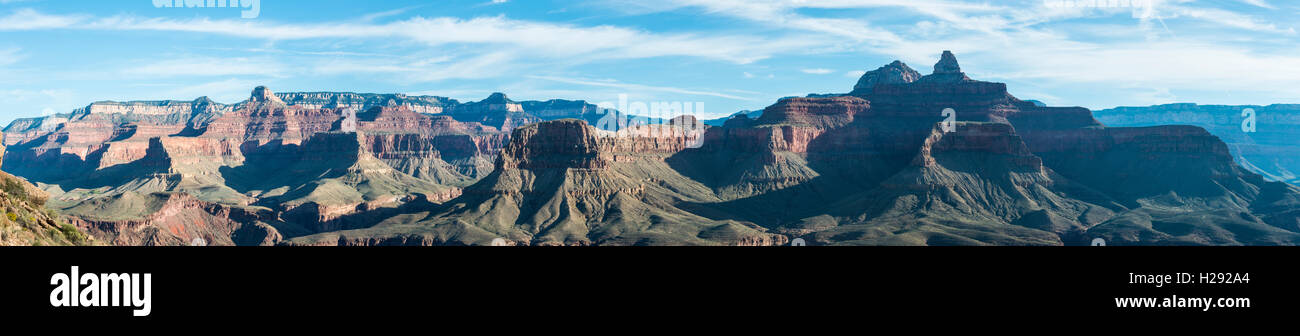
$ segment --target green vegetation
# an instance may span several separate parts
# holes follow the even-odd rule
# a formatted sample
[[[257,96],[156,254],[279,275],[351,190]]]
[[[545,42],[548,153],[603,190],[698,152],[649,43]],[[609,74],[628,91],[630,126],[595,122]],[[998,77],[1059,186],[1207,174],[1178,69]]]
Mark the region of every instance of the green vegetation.
[[[50,246],[91,245],[95,244],[94,239],[74,225],[64,222],[56,212],[44,207],[47,198],[40,190],[13,176],[0,172],[0,189],[4,190],[0,198],[0,205],[3,209],[4,216],[0,220],[0,246]]]

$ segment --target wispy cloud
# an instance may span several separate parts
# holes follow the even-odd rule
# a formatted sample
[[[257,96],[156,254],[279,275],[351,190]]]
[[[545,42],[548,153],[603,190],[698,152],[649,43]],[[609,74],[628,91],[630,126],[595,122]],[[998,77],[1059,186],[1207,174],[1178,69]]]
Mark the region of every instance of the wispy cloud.
[[[10,48],[6,49],[0,49],[0,66],[6,66],[14,64],[22,60],[25,56],[21,54],[21,49],[17,48]]]
[[[360,23],[286,24],[234,20],[141,18],[132,16],[101,17],[49,15],[26,9],[0,20],[0,30],[73,29],[120,31],[164,31],[221,35],[272,41],[338,38],[402,38],[431,47],[438,47],[450,44],[493,44],[520,48],[538,56],[555,57],[582,57],[592,59],[630,59],[675,56],[699,57],[743,64],[767,58],[776,53],[809,47],[817,42],[800,39],[775,39],[746,35],[700,36],[692,34],[664,34],[611,26],[594,26],[590,27],[509,19],[501,16],[466,19],[445,17],[433,18],[418,17],[382,24]]]
[[[995,1],[919,0],[593,0],[540,16],[522,3],[495,4],[482,0],[469,13],[511,13],[507,15],[454,17],[451,11],[420,11],[421,17],[413,7],[337,16],[329,21],[269,16],[260,20],[216,19],[200,17],[146,17],[129,11],[89,12],[80,8],[34,1],[0,8],[0,36],[33,36],[0,43],[0,88],[21,88],[30,78],[46,81],[34,87],[60,87],[62,81],[102,85],[107,82],[182,83],[145,93],[184,100],[201,95],[245,98],[251,85],[293,83],[303,87],[457,93],[477,99],[492,91],[523,92],[535,98],[587,99],[625,92],[654,96],[690,95],[730,110],[757,108],[786,93],[807,90],[842,92],[862,73],[897,58],[926,73],[942,50],[954,50],[972,78],[1010,82],[1014,91],[1060,103],[1095,107],[1113,102],[1128,104],[1198,97],[1189,92],[1217,90],[1294,99],[1300,96],[1300,55],[1295,55],[1294,4],[1267,0],[1216,1],[1156,0],[1150,18],[1132,8],[1047,7],[1042,0]],[[42,54],[56,49],[31,40],[87,32],[128,44],[167,35],[167,46],[91,60],[47,61],[62,56]],[[794,75],[775,80],[775,73],[828,75]],[[709,24],[678,25],[691,19]]]
[[[89,17],[78,15],[49,15],[38,12],[32,9],[25,8],[16,10],[9,15],[0,18],[0,31],[17,31],[68,28],[87,19]]]
[[[147,64],[121,70],[120,74],[125,76],[161,78],[189,76],[232,76],[243,75],[276,76],[289,72],[288,67],[274,60],[241,57],[231,58],[197,57],[166,57]]]
[[[234,103],[248,99],[251,89],[257,86],[270,84],[264,81],[239,78],[230,78],[221,80],[207,82],[191,85],[176,87],[161,91],[155,96],[136,97],[139,99],[146,100],[169,99],[190,99],[205,96],[216,101],[226,103]]]
[[[1242,0],[1242,2],[1255,6],[1270,9],[1276,9],[1276,7],[1275,7],[1264,0]]]

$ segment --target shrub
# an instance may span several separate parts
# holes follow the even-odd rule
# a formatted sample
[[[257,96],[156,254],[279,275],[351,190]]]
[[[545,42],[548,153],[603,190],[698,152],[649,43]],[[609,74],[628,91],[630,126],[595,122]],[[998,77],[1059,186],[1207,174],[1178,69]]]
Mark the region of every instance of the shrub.
[[[63,223],[60,227],[63,234],[70,242],[78,243],[86,241],[86,235],[75,227],[75,226],[67,223]]]
[[[4,182],[3,185],[0,185],[4,192],[10,195],[21,199],[25,199],[26,191],[22,183],[15,179],[9,178],[4,178]]]

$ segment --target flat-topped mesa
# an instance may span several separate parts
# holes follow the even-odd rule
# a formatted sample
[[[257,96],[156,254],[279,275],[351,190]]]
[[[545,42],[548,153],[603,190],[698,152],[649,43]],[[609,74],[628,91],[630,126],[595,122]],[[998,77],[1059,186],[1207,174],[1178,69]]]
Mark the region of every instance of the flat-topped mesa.
[[[197,102],[168,100],[166,101],[132,101],[124,102],[104,101],[92,103],[84,108],[80,109],[74,111],[74,115],[86,113],[93,114],[131,114],[154,115],[181,114],[190,114]]]
[[[616,163],[643,160],[663,161],[666,157],[686,149],[692,141],[697,141],[704,129],[692,133],[693,127],[701,127],[693,116],[679,116],[659,125],[641,125],[620,130],[616,132],[600,130],[579,119],[564,119],[531,124],[517,128],[512,133],[509,144],[502,150],[498,168],[545,169],[563,169],[567,168],[588,169],[604,169]]]
[[[271,103],[281,105],[288,105],[270,90],[264,86],[258,86],[253,89],[250,99],[250,102],[255,103]]]
[[[573,119],[558,120],[527,125],[515,129],[512,134],[510,143],[502,150],[500,158],[497,163],[497,169],[564,169],[568,168],[591,169],[600,169],[608,167],[613,160],[608,153],[602,153],[600,140],[597,135],[598,130],[587,125],[584,121]]]
[[[487,98],[481,101],[468,103],[458,106],[451,114],[456,120],[464,122],[476,122],[503,130],[509,130],[524,125],[543,121],[539,117],[526,113],[521,104],[511,100],[502,93],[494,93]]]
[[[871,108],[867,101],[860,98],[847,96],[839,97],[817,98],[786,98],[767,108],[757,120],[755,125],[784,125],[805,126],[819,128],[832,128],[841,126],[851,123],[858,114]]]
[[[920,79],[922,75],[902,62],[897,60],[889,64],[868,72],[861,76],[850,95],[862,97],[871,93],[875,86],[882,84],[904,84],[914,82]]]
[[[411,96],[404,94],[388,94],[337,92],[291,92],[274,94],[290,105],[306,108],[340,108],[360,110],[367,110],[379,106],[404,106],[417,113],[434,114],[441,114],[460,103],[456,100],[444,97],[434,96]]]
[[[581,116],[585,119],[589,116],[595,117],[600,111],[599,107],[586,101],[578,100],[551,99],[544,101],[530,101],[520,102],[521,107],[528,113],[546,119],[564,118],[567,117],[572,118]]]
[[[473,122],[460,122],[447,115],[429,115],[416,112],[406,105],[399,105],[395,106],[376,106],[365,111],[356,113],[357,129],[369,133],[406,133],[432,135],[451,134],[470,134],[475,135],[489,133],[497,133],[498,129]]]
[[[494,111],[519,112],[524,112],[522,105],[508,98],[504,93],[497,92],[492,94],[484,100],[479,102],[479,104],[485,104],[487,109]]]

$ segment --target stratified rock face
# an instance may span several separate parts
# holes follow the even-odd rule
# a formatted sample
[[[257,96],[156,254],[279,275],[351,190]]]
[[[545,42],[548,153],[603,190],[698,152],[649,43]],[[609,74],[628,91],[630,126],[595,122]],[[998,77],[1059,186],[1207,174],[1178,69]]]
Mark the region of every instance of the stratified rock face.
[[[762,125],[794,125],[818,128],[829,128],[842,126],[852,122],[858,114],[871,108],[867,101],[856,97],[835,97],[833,98],[787,98],[764,110],[763,115],[756,121]]]
[[[600,169],[608,167],[611,163],[609,148],[602,152],[596,134],[597,130],[578,120],[570,119],[531,125],[514,130],[511,143],[503,150],[498,169],[534,169],[557,168]]]
[[[257,86],[253,91],[250,99],[250,103],[259,104],[268,103],[272,103],[280,105],[285,105],[284,101],[273,94],[269,89],[264,86]]]
[[[940,159],[955,153],[976,153],[980,156],[1003,156],[1008,158],[1006,168],[1018,171],[1039,172],[1043,170],[1042,159],[1034,155],[1009,124],[991,123],[961,123],[953,126],[955,131],[947,132],[941,127],[936,127],[923,144],[916,159],[911,163],[918,166],[929,167],[940,165]],[[984,166],[979,168],[990,170],[995,167]]]

